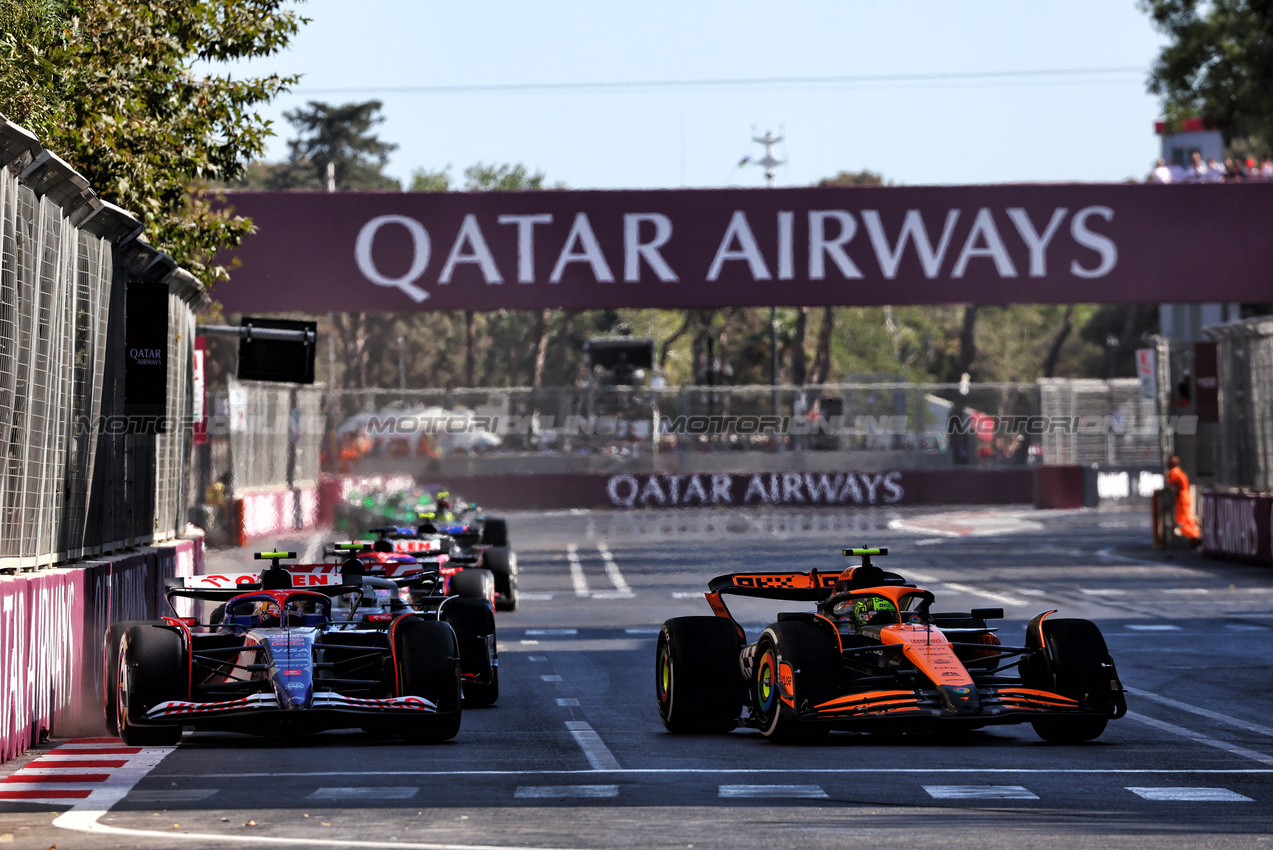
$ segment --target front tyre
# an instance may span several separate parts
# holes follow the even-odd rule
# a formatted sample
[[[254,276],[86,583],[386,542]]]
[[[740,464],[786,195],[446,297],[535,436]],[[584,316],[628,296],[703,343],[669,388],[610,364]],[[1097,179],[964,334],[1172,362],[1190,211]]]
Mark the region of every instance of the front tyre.
[[[1055,692],[1080,702],[1086,709],[1116,713],[1115,694],[1112,685],[1113,663],[1100,630],[1093,622],[1080,619],[1044,620],[1042,626],[1049,657],[1039,657],[1023,667],[1023,677],[1028,685]],[[1042,739],[1051,743],[1072,744],[1093,740],[1101,735],[1107,726],[1109,716],[1083,715],[1072,717],[1047,717],[1032,721],[1033,728]]]
[[[441,607],[441,619],[452,627],[456,635],[463,679],[463,707],[468,708],[485,707],[495,703],[499,696],[498,663],[495,618],[490,606],[483,600],[471,599],[449,599]]]
[[[827,726],[801,719],[802,713],[831,698],[839,677],[840,658],[838,648],[827,631],[812,623],[788,620],[776,623],[767,628],[758,641],[751,685],[753,714],[763,736],[780,743],[810,743],[824,738],[830,730]]]
[[[745,696],[738,660],[743,644],[733,620],[712,616],[674,618],[665,622],[660,632],[656,653],[656,694],[661,719],[668,730],[674,733],[724,733],[735,728]]]
[[[402,696],[420,696],[434,703],[437,709],[436,713],[403,720],[397,724],[396,731],[408,743],[437,743],[452,739],[459,731],[461,719],[461,682],[460,655],[454,630],[445,622],[423,620],[413,616],[402,617],[395,625],[393,639],[396,661],[397,695]]]
[[[183,638],[173,630],[146,624],[136,624],[128,627],[119,638],[116,678],[116,715],[119,735],[125,744],[131,746],[160,746],[177,744],[183,730],[180,725],[145,726],[148,711],[164,701],[186,699],[189,671]]]

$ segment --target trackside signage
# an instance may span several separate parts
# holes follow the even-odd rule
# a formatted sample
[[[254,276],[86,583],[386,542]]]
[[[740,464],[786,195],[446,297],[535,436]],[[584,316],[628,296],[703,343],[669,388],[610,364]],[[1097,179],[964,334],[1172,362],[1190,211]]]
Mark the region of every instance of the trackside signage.
[[[1201,495],[1202,549],[1206,555],[1258,563],[1273,566],[1273,497],[1203,491]]]
[[[871,187],[762,190],[559,191],[504,193],[381,193],[229,192],[226,200],[258,226],[237,253],[242,265],[216,294],[228,311],[424,310],[876,304],[1250,301],[1267,300],[1273,245],[1260,228],[1273,216],[1273,185],[1245,184],[1183,186],[1072,184],[939,187]]]

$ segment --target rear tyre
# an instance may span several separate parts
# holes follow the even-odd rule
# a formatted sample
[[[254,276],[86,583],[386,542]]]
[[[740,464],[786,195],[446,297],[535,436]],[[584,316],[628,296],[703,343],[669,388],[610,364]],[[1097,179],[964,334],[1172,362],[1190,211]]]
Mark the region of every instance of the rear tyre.
[[[396,659],[397,693],[401,696],[419,696],[434,702],[438,713],[402,720],[396,726],[396,731],[408,743],[436,743],[452,739],[458,732],[461,720],[461,681],[459,655],[455,632],[448,623],[422,620],[412,616],[398,620],[393,636]]]
[[[118,733],[125,744],[132,746],[152,746],[171,745],[178,742],[182,733],[181,725],[145,726],[147,712],[164,701],[186,699],[189,670],[186,649],[182,637],[173,630],[143,623],[134,623],[121,633],[117,656],[116,695],[116,713]]]
[[[1023,662],[1022,676],[1028,685],[1055,692],[1079,701],[1091,709],[1113,713],[1115,706],[1109,671],[1103,665],[1112,663],[1106,644],[1098,627],[1088,620],[1076,619],[1043,620],[1043,633],[1051,658],[1035,656],[1030,663]],[[1072,744],[1093,740],[1101,735],[1108,723],[1108,717],[1087,715],[1076,717],[1050,717],[1031,721],[1038,736],[1051,743]]]
[[[668,730],[674,733],[721,733],[735,729],[745,698],[745,686],[739,669],[739,658],[743,644],[733,620],[712,616],[672,618],[664,623],[659,635],[656,652],[656,695],[661,719]]]
[[[449,600],[441,607],[441,619],[452,627],[456,636],[463,679],[463,708],[487,707],[498,699],[499,691],[495,617],[488,604],[481,600],[461,598]]]
[[[450,595],[464,598],[485,600],[492,605],[495,597],[495,578],[489,569],[467,568],[452,575],[449,581],[449,587]]]
[[[752,683],[752,705],[761,733],[771,740],[781,743],[810,743],[826,737],[830,727],[801,720],[801,712],[831,698],[840,674],[840,655],[828,632],[813,623],[789,620],[777,622],[766,629],[757,645]]]
[[[481,565],[493,573],[495,581],[496,598],[495,605],[497,611],[511,611],[516,609],[518,602],[518,588],[517,565],[515,553],[505,546],[494,546],[483,551]]]
[[[489,518],[484,521],[482,530],[481,543],[488,546],[501,547],[508,547],[508,536],[506,519],[498,518]]]

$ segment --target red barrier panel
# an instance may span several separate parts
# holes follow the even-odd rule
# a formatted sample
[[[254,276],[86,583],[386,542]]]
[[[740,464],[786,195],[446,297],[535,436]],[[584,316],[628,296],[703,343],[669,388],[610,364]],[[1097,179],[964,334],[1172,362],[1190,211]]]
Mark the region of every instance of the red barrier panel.
[[[193,574],[202,569],[202,537],[146,549],[130,555],[75,567],[0,579],[0,762],[19,754],[41,738],[42,733],[89,734],[101,731],[105,678],[103,668],[103,635],[110,622],[138,619],[154,619],[167,612],[162,593],[164,577]]]
[[[1202,539],[1201,550],[1209,556],[1273,566],[1273,496],[1262,496],[1202,491],[1201,496]]]
[[[900,470],[876,472],[640,474],[599,475],[579,474],[529,476],[477,476],[448,478],[445,483],[462,498],[474,500],[487,508],[517,509],[713,507],[770,505],[839,507],[932,504],[1029,504],[1034,499],[1033,471],[1027,467],[996,470]]]
[[[1037,509],[1077,509],[1083,507],[1083,467],[1076,465],[1037,466],[1034,473],[1032,502]]]
[[[319,487],[313,486],[294,490],[275,489],[238,494],[231,507],[231,516],[236,524],[238,545],[246,546],[251,539],[278,533],[316,527],[319,522]]]

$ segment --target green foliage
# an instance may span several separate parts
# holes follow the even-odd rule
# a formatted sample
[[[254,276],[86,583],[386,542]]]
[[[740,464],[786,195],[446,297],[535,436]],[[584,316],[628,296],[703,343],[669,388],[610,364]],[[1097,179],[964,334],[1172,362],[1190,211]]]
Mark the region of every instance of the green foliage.
[[[426,169],[420,168],[413,171],[409,191],[418,192],[443,192],[450,191],[452,187],[451,182],[450,167],[449,165],[444,169],[437,171],[430,171]]]
[[[892,185],[892,181],[886,182],[881,175],[867,170],[859,172],[841,171],[831,177],[820,180],[816,185],[820,187],[837,186],[875,186]]]
[[[1149,85],[1151,91],[1162,96],[1169,121],[1198,115],[1216,121],[1229,138],[1254,134],[1268,144],[1273,143],[1273,5],[1263,0],[1144,0],[1140,3],[1157,27],[1170,38],[1154,65]]]
[[[383,105],[379,100],[335,106],[311,100],[305,107],[284,114],[299,134],[289,142],[290,157],[281,173],[295,184],[286,188],[326,188],[329,162],[333,167],[335,186],[343,190],[401,190],[399,181],[382,173],[390,155],[399,146],[380,140],[373,130],[385,120],[379,113]]]
[[[248,162],[263,152],[270,125],[253,111],[297,79],[275,75],[238,80],[220,71],[225,62],[267,56],[284,49],[305,19],[284,8],[285,0],[184,0],[180,3],[151,0],[122,4],[112,0],[7,0],[0,9],[0,112],[34,132],[46,147],[72,163],[102,197],[138,214],[146,226],[144,238],[172,254],[177,261],[208,284],[228,276],[225,268],[211,264],[221,250],[236,246],[251,229],[250,221],[214,204],[205,190],[211,183],[238,180]],[[196,62],[211,63],[212,71],[195,70]]]
[[[532,174],[521,164],[493,164],[489,165],[479,162],[465,169],[465,190],[470,191],[513,191],[540,190],[544,188],[545,174],[537,171]]]

